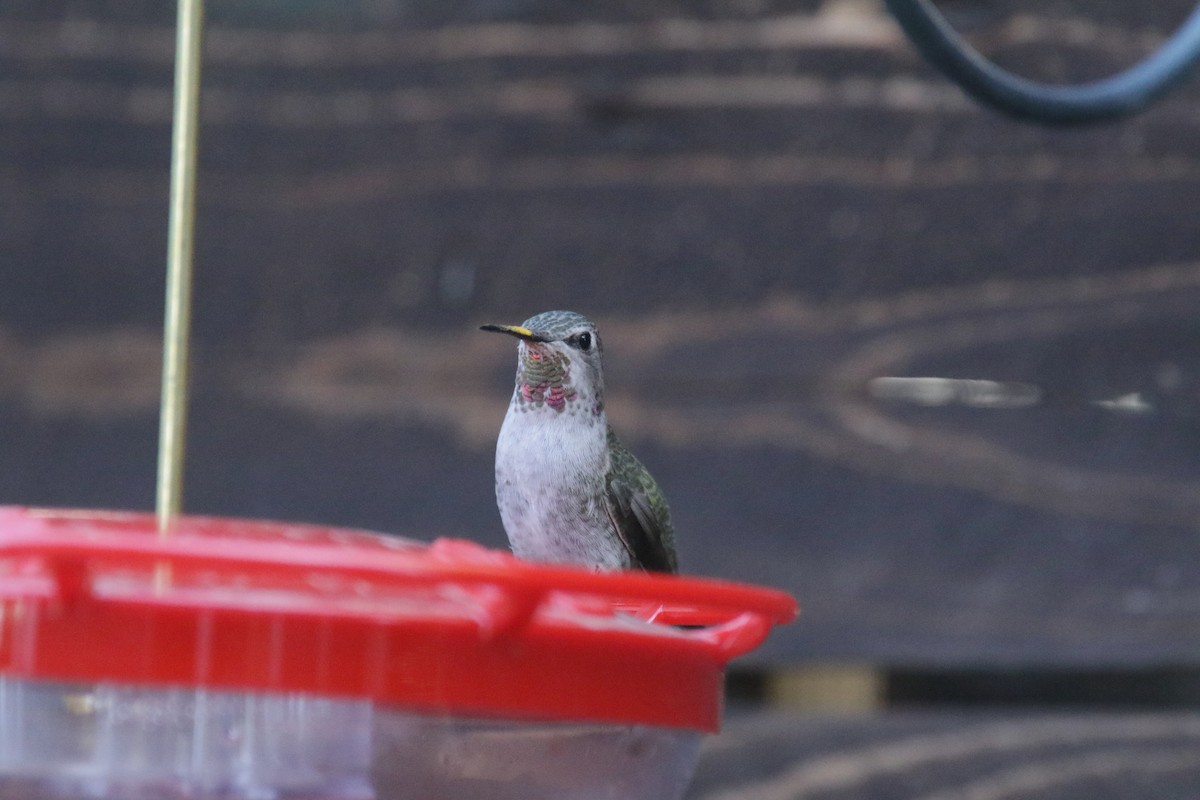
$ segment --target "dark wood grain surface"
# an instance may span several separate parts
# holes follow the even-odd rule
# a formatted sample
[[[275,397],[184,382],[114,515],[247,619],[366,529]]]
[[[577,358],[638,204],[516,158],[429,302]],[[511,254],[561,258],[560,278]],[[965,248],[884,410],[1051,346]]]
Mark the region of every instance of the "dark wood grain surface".
[[[705,742],[697,775],[688,795],[692,800],[894,800],[1189,800],[1200,790],[1200,715],[1193,713],[1116,714],[1010,714],[988,713],[909,713],[859,718],[775,715],[756,715],[730,721],[724,733]]]
[[[919,61],[877,4],[844,0],[825,3],[212,3],[204,86],[193,403],[186,506],[190,511],[359,525],[424,538],[453,535],[504,545],[492,495],[491,448],[510,391],[511,346],[474,332],[480,322],[517,322],[545,308],[570,307],[596,317],[606,338],[612,419],[672,500],[684,570],[782,586],[798,595],[805,614],[754,656],[761,665],[848,659],[895,665],[1194,665],[1200,652],[1197,305],[1200,300],[1200,83],[1191,82],[1143,117],[1099,128],[1050,130],[1008,121],[974,106]],[[58,2],[9,4],[0,15],[0,502],[146,508],[152,504],[173,35],[169,4]],[[1131,62],[1158,43],[1191,4],[1056,3],[1004,12],[957,2],[954,17],[1003,63],[1050,80],[1090,77]]]

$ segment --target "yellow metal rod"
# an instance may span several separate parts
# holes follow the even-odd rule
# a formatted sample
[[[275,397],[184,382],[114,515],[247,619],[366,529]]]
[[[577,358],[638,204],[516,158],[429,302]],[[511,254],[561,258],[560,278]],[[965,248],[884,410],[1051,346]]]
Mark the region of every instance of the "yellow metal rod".
[[[172,146],[163,360],[156,507],[160,537],[168,534],[172,520],[182,509],[183,472],[185,447],[194,234],[198,115],[203,18],[203,0],[179,0],[178,5]]]

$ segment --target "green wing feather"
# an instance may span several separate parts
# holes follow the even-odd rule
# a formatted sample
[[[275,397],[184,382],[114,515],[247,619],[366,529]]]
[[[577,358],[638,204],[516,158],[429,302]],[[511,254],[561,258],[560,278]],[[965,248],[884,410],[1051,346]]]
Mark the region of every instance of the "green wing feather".
[[[617,533],[631,557],[634,567],[650,571],[677,572],[674,533],[666,501],[651,475],[621,443],[610,428],[607,432],[611,463],[606,486],[606,507]]]

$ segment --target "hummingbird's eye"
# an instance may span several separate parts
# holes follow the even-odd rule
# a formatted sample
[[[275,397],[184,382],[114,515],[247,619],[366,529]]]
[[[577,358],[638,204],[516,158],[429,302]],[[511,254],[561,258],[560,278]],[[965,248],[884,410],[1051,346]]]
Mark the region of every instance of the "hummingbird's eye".
[[[590,350],[592,343],[592,335],[588,332],[583,332],[570,337],[567,341],[570,345],[582,351],[586,351]]]

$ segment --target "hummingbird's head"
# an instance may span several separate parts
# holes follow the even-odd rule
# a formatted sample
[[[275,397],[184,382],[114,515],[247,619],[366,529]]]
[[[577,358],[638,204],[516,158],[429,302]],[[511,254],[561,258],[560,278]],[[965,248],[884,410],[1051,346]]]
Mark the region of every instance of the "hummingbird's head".
[[[520,326],[502,325],[483,325],[482,330],[509,334],[519,339],[518,351],[517,392],[518,401],[562,411],[570,407],[585,406],[598,416],[603,409],[602,345],[595,325],[578,313],[569,311],[548,311],[531,317]]]

